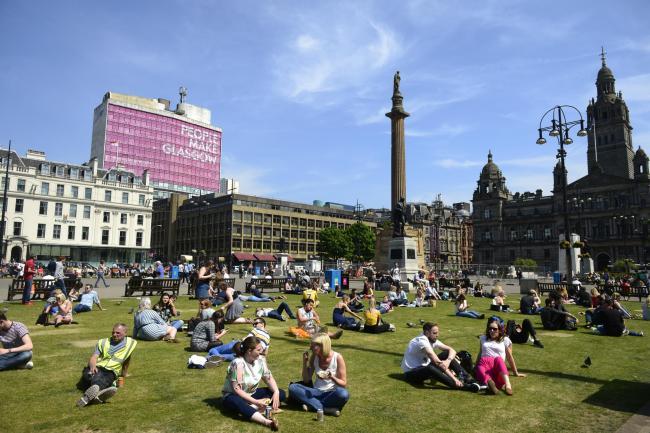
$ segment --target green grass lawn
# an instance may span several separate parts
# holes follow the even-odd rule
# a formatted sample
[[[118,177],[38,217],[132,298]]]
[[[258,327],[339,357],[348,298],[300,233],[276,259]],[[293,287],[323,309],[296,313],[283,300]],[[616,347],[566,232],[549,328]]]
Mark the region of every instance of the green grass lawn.
[[[345,356],[351,398],[340,418],[327,417],[323,426],[315,424],[313,415],[288,406],[279,417],[282,431],[297,432],[318,428],[330,432],[427,432],[454,431],[483,432],[568,431],[575,432],[614,431],[645,403],[650,395],[648,358],[650,337],[598,337],[583,328],[576,331],[538,332],[546,348],[515,345],[514,354],[520,371],[528,375],[524,378],[513,378],[514,397],[480,395],[450,390],[436,385],[415,388],[401,380],[400,360],[408,341],[421,332],[420,328],[406,328],[406,322],[422,319],[439,323],[442,341],[458,350],[469,350],[475,357],[478,347],[477,335],[484,331],[486,321],[454,317],[452,303],[439,301],[437,308],[400,308],[384,317],[397,326],[397,332],[375,335],[346,331],[341,339],[334,342],[334,349]],[[220,398],[226,367],[203,370],[187,370],[189,339],[179,333],[182,344],[159,342],[140,342],[135,352],[126,384],[109,403],[79,409],[74,405],[81,393],[74,387],[98,339],[109,336],[113,322],[125,322],[131,328],[133,317],[127,312],[138,303],[137,299],[127,299],[119,305],[114,301],[104,300],[103,304],[108,311],[95,311],[78,315],[79,325],[46,328],[33,325],[40,308],[6,304],[9,318],[28,324],[34,343],[34,369],[0,373],[2,399],[0,432],[253,432],[270,430],[222,412]],[[289,382],[300,380],[302,354],[309,342],[296,340],[285,333],[289,323],[269,319],[268,328],[273,336],[268,362],[280,387],[286,390]],[[318,311],[325,322],[330,322],[334,298],[322,298]],[[196,313],[196,302],[182,296],[178,303],[185,319]],[[650,334],[650,322],[628,321],[629,328]],[[230,325],[229,338],[244,336],[249,325]],[[488,313],[488,300],[470,299],[473,309]],[[593,360],[591,368],[580,368],[587,354]],[[521,320],[526,316],[503,313],[502,318]],[[640,310],[639,302],[627,302],[626,306],[632,310]],[[299,303],[296,295],[290,295],[289,303],[293,307]],[[538,317],[533,317],[533,325],[542,327]],[[513,296],[508,299],[512,305],[519,303]],[[571,307],[572,312],[583,311],[578,307]],[[254,304],[246,313],[253,314]]]

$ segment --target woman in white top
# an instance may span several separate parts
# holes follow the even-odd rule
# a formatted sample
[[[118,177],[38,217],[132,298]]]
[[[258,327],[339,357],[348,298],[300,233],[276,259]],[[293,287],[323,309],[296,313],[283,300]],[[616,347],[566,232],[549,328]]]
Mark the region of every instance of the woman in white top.
[[[501,320],[497,317],[493,316],[488,319],[485,335],[480,336],[480,347],[475,370],[477,381],[483,385],[487,385],[491,393],[496,394],[502,388],[507,395],[513,395],[512,386],[509,379],[508,372],[505,364],[506,358],[514,375],[520,377],[526,376],[518,371],[512,352],[512,342],[505,334],[505,330]]]
[[[339,416],[342,409],[349,399],[349,394],[347,388],[347,376],[345,362],[341,354],[331,350],[331,338],[326,334],[321,333],[313,337],[311,341],[311,356],[307,350],[303,355],[302,382],[292,383],[289,387],[289,394],[293,400],[303,404],[303,411],[314,410],[320,415],[323,413],[335,416]],[[312,384],[312,376],[316,379]]]

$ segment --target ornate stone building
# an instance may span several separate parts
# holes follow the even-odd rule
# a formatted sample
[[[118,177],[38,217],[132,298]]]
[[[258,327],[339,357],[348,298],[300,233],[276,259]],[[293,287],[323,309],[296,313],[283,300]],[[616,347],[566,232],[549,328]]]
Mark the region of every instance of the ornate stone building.
[[[588,137],[587,150],[588,174],[566,186],[570,232],[579,234],[586,244],[583,253],[588,252],[593,258],[596,269],[601,269],[618,259],[629,258],[638,263],[650,262],[649,224],[650,178],[648,171],[648,157],[640,147],[634,153],[630,114],[621,92],[616,92],[614,75],[603,57],[596,83],[597,95],[587,106]],[[490,152],[486,163],[481,172],[473,198],[474,248],[475,262],[486,264],[510,264],[518,257],[531,258],[551,270],[557,269],[559,236],[564,232],[562,212],[562,175],[559,163],[553,170],[554,187],[552,195],[544,196],[541,191],[511,194],[506,185],[506,180]]]

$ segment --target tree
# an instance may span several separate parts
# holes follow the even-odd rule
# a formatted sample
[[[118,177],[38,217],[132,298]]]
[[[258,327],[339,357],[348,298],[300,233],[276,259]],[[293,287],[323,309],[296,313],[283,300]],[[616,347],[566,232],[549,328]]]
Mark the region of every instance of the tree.
[[[524,268],[536,267],[537,265],[536,261],[534,259],[524,258],[517,258],[513,263],[514,266],[519,267],[526,267]]]
[[[346,232],[337,228],[330,227],[322,230],[319,235],[320,245],[320,249],[324,256],[329,259],[338,259],[344,257],[348,257],[353,250],[352,242]]]
[[[352,249],[350,254],[346,257],[351,260],[357,260],[368,261],[373,259],[375,255],[376,238],[375,234],[370,227],[360,222],[357,222],[349,227],[346,232],[351,242]]]

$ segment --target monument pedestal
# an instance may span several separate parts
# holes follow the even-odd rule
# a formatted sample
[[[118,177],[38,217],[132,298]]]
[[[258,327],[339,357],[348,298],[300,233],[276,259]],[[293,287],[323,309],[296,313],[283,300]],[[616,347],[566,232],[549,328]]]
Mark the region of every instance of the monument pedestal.
[[[411,285],[408,280],[413,280],[419,270],[417,256],[417,243],[415,239],[408,237],[404,237],[400,238],[394,238],[389,241],[389,262],[391,266],[396,262],[400,270],[401,283],[405,291],[409,291]]]

